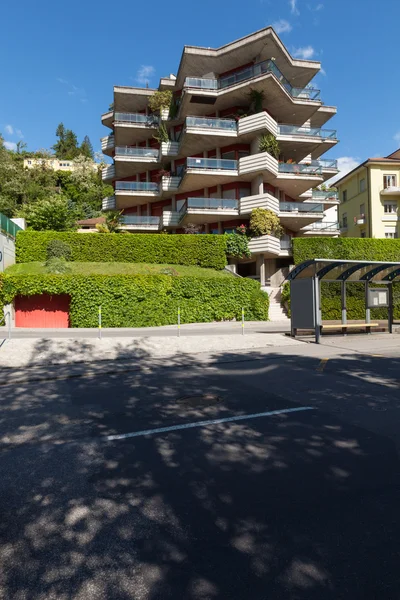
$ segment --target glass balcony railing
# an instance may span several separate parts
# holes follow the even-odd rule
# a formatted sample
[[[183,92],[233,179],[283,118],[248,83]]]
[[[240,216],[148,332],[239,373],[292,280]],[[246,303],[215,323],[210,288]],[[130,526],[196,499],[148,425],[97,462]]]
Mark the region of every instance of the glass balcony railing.
[[[338,232],[340,228],[340,224],[337,222],[315,222],[307,226],[303,229],[309,230],[328,231]]]
[[[186,117],[186,127],[195,127],[207,129],[221,129],[231,131],[237,131],[237,123],[235,120],[229,119],[205,118],[199,117]]]
[[[148,115],[137,113],[124,113],[116,112],[114,116],[114,122],[129,123],[145,124],[149,126],[157,126],[159,122],[159,118],[154,115]]]
[[[280,240],[280,246],[281,250],[291,250],[292,246],[292,239],[288,237],[282,237]]]
[[[126,191],[149,192],[158,192],[159,188],[158,184],[154,182],[137,182],[121,181],[117,181],[115,185],[115,189],[121,191]]]
[[[140,158],[159,158],[159,150],[157,149],[142,147],[116,147],[115,151],[116,155],[123,156],[135,157]]]
[[[323,213],[324,209],[323,204],[311,203],[289,202],[280,202],[279,205],[280,212],[294,212],[311,213],[309,212],[318,213]]]
[[[215,210],[238,210],[239,206],[238,200],[234,199],[212,198],[188,198],[186,201],[188,208],[196,209]]]
[[[282,173],[301,175],[317,175],[321,174],[322,170],[320,166],[316,166],[304,164],[294,163],[279,163],[279,172]]]
[[[312,160],[309,165],[316,167],[320,167],[323,169],[337,169],[337,160],[335,159],[321,159],[317,160]]]
[[[227,88],[239,83],[270,73],[274,74],[284,88],[292,97],[307,100],[320,100],[320,91],[311,87],[301,88],[293,87],[278,68],[273,60],[267,60],[242,69],[232,74],[224,76],[218,79],[195,78],[189,77],[185,79],[185,87],[191,87],[203,89],[210,89],[214,90]]]
[[[292,135],[306,137],[318,137],[324,139],[328,139],[337,140],[337,133],[335,130],[331,130],[318,128],[312,128],[300,127],[293,125],[288,125],[278,125],[278,133],[282,135]]]
[[[339,196],[337,191],[333,191],[325,190],[326,191],[318,190],[312,190],[312,198],[338,200]]]
[[[126,215],[121,218],[121,225],[131,225],[135,226],[136,225],[141,226],[139,225],[150,226],[158,226],[160,222],[160,216],[146,216]]]
[[[4,233],[6,235],[10,237],[15,238],[18,231],[22,230],[23,229],[6,216],[1,213],[0,214],[0,233]]]
[[[220,170],[237,170],[237,166],[238,162],[235,160],[222,159],[206,158],[200,158],[188,157],[187,160],[187,168],[201,169]]]

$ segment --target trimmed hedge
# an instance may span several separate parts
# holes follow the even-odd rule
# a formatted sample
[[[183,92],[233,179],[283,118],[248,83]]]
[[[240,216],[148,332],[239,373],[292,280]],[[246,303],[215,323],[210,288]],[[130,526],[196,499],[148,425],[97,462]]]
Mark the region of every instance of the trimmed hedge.
[[[293,252],[294,264],[297,265],[307,260],[318,258],[352,260],[391,261],[396,262],[400,262],[400,239],[383,239],[361,238],[333,238],[329,239],[317,238],[293,238]]]
[[[261,291],[258,283],[251,280],[234,278],[216,278],[176,277],[165,275],[137,275],[133,276],[121,275],[112,276],[94,275],[89,276],[75,275],[44,275],[26,276],[8,275],[4,273],[0,275],[0,307],[13,301],[17,295],[28,296],[39,294],[67,294],[71,295],[70,316],[70,327],[98,327],[98,306],[102,307],[102,327],[134,327],[157,326],[177,323],[177,309],[181,308],[181,323],[206,322],[240,319],[243,306],[246,320],[268,320],[269,299],[267,294]]]
[[[69,244],[72,251],[72,261],[87,262],[130,262],[193,265],[207,268],[222,269],[226,266],[226,238],[222,235],[176,235],[154,234],[88,234],[64,232],[42,231],[20,231],[16,239],[16,262],[21,263],[38,261],[45,262],[48,243],[52,240],[57,239]]]

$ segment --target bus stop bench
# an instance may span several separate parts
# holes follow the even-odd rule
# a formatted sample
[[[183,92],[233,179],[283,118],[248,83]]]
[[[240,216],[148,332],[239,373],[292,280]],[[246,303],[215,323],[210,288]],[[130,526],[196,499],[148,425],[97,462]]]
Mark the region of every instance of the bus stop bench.
[[[342,329],[345,333],[349,329],[354,329],[367,328],[367,332],[369,328],[379,327],[381,324],[374,322],[369,323],[363,322],[358,323],[336,324],[328,324],[320,326],[321,332],[327,330]]]

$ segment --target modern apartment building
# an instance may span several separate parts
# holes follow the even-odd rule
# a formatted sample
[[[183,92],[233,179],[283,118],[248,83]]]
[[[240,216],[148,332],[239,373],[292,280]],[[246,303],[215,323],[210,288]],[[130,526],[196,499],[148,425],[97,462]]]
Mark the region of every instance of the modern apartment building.
[[[338,236],[338,223],[324,220],[325,211],[338,204],[337,193],[318,189],[337,172],[336,160],[320,158],[337,144],[336,132],[324,126],[336,113],[336,108],[323,103],[312,81],[320,69],[320,62],[293,59],[272,28],[269,27],[217,49],[185,46],[176,76],[161,78],[158,89],[114,86],[113,110],[102,115],[102,123],[113,131],[102,139],[102,151],[113,159],[113,164],[103,169],[103,179],[113,184],[115,196],[104,199],[103,210],[123,210],[122,227],[133,232],[168,231],[181,234],[188,223],[198,224],[204,233],[221,234],[235,230],[237,226],[248,223],[252,210],[260,206],[278,214],[285,233],[281,239],[268,235],[250,240],[252,259],[237,261],[238,272],[243,275],[259,277],[263,284],[291,262],[291,238],[298,236]],[[150,113],[148,102],[153,94],[169,89],[173,95],[172,110],[162,110],[160,116]],[[263,152],[259,143],[266,135],[279,143],[278,153]],[[164,141],[158,142],[155,138],[161,119],[164,127]]]
[[[399,237],[400,229],[398,218],[400,197],[400,149],[386,157],[369,158],[341,179],[335,184],[338,188],[340,200],[339,211],[339,218],[341,229],[341,233],[344,237],[395,238]]]

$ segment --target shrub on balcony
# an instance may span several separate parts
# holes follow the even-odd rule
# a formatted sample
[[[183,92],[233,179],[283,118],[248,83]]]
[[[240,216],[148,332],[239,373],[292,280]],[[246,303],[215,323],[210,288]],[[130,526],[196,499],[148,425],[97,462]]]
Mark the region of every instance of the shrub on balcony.
[[[230,233],[232,234],[225,233],[226,243],[226,252],[229,257],[234,258],[249,258],[251,255],[248,244],[248,238],[246,235],[239,233]]]
[[[161,114],[161,110],[169,109],[173,98],[173,93],[169,90],[164,90],[162,91],[158,91],[153,94],[149,99],[148,105],[151,111],[155,113]]]
[[[108,235],[46,231],[41,232],[29,231],[22,231],[17,233],[16,244],[17,263],[39,261],[43,263],[46,259],[46,251],[48,243],[54,239],[62,240],[70,245],[72,253],[71,261],[88,262],[138,262],[168,264],[195,265],[217,269],[223,269],[226,264],[226,238],[222,235],[170,235],[150,234]]]
[[[249,93],[250,105],[249,110],[249,114],[257,114],[263,110],[263,103],[265,96],[265,92],[261,90],[261,91],[255,89],[251,89]]]
[[[282,228],[280,224],[279,217],[272,210],[261,208],[252,209],[249,226],[251,237],[259,237],[265,235],[272,235],[279,238],[282,234]]]
[[[40,294],[67,294],[71,296],[70,327],[98,327],[98,307],[102,306],[102,326],[107,327],[135,327],[168,325],[177,323],[177,311],[180,306],[182,323],[205,322],[239,319],[244,306],[246,320],[268,320],[268,312],[269,302],[268,295],[261,291],[258,283],[251,280],[232,277],[215,278],[193,277],[179,277],[171,274],[161,275],[116,275],[112,276],[98,275],[85,276],[76,274],[19,276],[3,273],[0,277],[0,309],[6,304],[13,302],[16,296],[30,296]],[[90,235],[90,238],[101,237]]]
[[[278,143],[274,135],[270,133],[261,136],[259,144],[259,152],[268,152],[272,156],[278,160],[280,153],[280,148]]]

